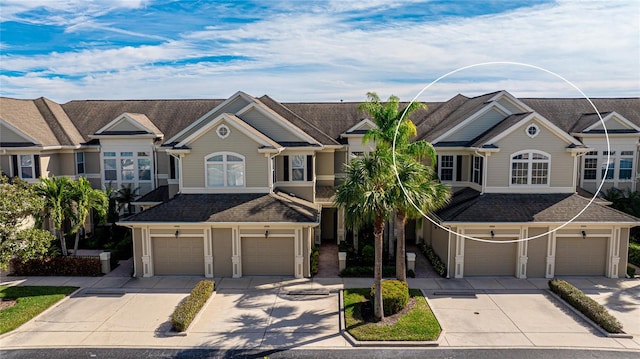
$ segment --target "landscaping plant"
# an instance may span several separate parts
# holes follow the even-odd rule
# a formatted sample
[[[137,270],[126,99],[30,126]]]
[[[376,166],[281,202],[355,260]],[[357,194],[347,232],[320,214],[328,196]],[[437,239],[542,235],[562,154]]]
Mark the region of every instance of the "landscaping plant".
[[[385,316],[389,316],[399,312],[406,307],[409,300],[409,290],[406,282],[398,280],[383,280],[382,285],[383,308]],[[373,297],[375,291],[375,287],[373,285],[369,294]]]
[[[191,292],[189,296],[177,306],[171,317],[172,329],[179,332],[185,331],[189,326],[195,317],[202,308],[206,302],[211,296],[214,290],[214,281],[210,280],[204,280],[199,282],[198,282]]]

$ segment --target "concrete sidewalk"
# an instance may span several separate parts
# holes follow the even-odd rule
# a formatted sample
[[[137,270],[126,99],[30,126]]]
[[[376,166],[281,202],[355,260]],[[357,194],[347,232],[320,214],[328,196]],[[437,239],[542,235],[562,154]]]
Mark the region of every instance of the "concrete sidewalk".
[[[369,278],[326,278],[298,279],[274,277],[217,278],[215,295],[192,326],[187,336],[168,336],[170,313],[201,277],[108,278],[31,277],[27,278],[11,278],[12,285],[73,285],[83,287],[81,291],[14,331],[0,337],[0,348],[85,347],[196,348],[351,348],[339,332],[339,290],[346,288],[369,287],[373,280]],[[602,303],[618,310],[623,316],[619,318],[634,335],[633,339],[610,338],[601,334],[546,291],[547,279],[520,280],[513,278],[474,278],[464,279],[417,278],[408,280],[411,287],[423,289],[445,331],[440,341],[440,347],[509,348],[582,348],[628,350],[640,350],[640,333],[636,333],[640,314],[640,280],[614,280],[603,278],[568,278],[571,282]],[[291,295],[291,293],[313,289],[329,290],[330,295]]]

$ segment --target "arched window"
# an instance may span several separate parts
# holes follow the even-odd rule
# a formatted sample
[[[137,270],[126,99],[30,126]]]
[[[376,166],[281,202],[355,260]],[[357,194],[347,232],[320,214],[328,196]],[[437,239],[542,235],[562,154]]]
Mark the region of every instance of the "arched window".
[[[245,157],[237,153],[221,152],[217,152],[209,155],[205,157],[206,183],[207,187],[245,187]]]
[[[526,151],[522,151],[511,155],[511,185],[549,185],[550,155],[544,152],[538,151],[528,150]]]

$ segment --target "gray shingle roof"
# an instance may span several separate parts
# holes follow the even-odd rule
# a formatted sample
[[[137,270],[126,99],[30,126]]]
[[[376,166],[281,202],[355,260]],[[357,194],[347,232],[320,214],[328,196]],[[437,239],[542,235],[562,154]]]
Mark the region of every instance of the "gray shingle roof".
[[[165,202],[169,200],[169,190],[167,185],[163,185],[165,186],[160,186],[150,192],[147,193],[134,201],[134,205],[136,202],[140,203],[144,203]]]
[[[76,127],[82,131],[85,141],[89,140],[88,136],[94,133],[123,113],[144,114],[164,135],[164,139],[169,139],[193,122],[224,101],[222,100],[95,100],[86,100],[84,101],[72,101],[62,105],[62,107]]]
[[[122,222],[167,222],[171,223],[186,222],[192,223],[205,222],[262,222],[317,223],[318,214],[317,209],[304,203],[300,200],[296,200],[277,194],[265,194],[180,194],[169,201],[149,209],[126,219]]]
[[[475,191],[467,189],[455,193],[451,204],[435,213],[443,222],[459,222],[492,223],[514,222],[518,223],[529,222],[546,222],[563,223],[574,217],[589,203],[589,199],[573,194],[481,194]],[[594,201],[573,221],[578,222],[622,222],[629,223],[634,222],[640,226],[640,219],[600,204]]]

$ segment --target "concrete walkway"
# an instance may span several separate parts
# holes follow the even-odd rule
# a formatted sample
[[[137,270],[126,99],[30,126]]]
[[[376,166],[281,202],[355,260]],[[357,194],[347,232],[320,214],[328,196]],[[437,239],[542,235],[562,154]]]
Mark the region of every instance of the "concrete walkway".
[[[8,285],[74,285],[84,288],[23,326],[0,337],[0,348],[81,347],[214,348],[351,348],[339,331],[339,289],[369,287],[373,281],[369,278],[326,278],[298,279],[275,277],[216,278],[217,292],[185,336],[168,336],[169,317],[173,309],[202,277],[165,277],[143,278],[110,277],[92,278],[46,277],[2,278]],[[640,350],[640,333],[637,320],[640,316],[640,281],[599,278],[567,278],[574,284],[603,304],[621,314],[619,318],[634,338],[630,339],[606,337],[548,293],[546,279],[484,278],[454,279],[432,278],[417,278],[408,280],[410,287],[423,289],[445,331],[440,341],[440,347],[511,348],[583,348],[629,350]],[[292,295],[292,292],[319,289],[330,291],[328,295]]]

